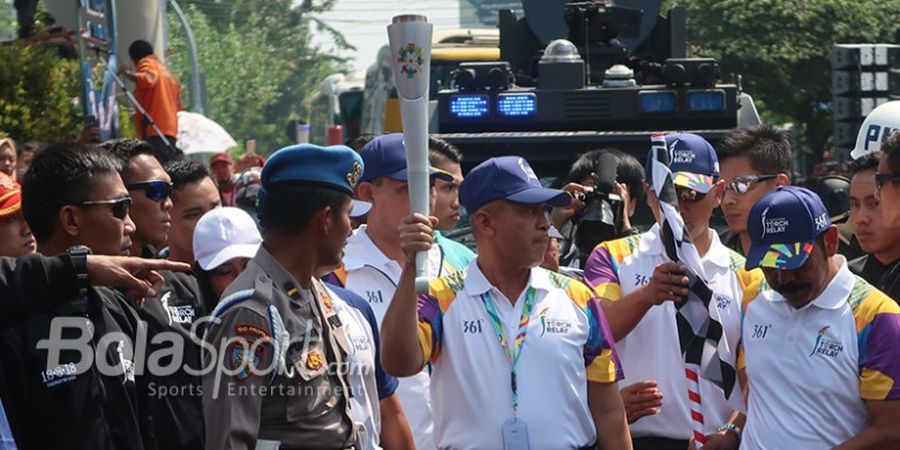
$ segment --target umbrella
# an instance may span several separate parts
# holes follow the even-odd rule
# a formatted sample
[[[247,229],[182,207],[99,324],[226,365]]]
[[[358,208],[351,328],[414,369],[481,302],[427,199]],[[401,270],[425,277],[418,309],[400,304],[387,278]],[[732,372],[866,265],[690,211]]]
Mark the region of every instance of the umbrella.
[[[177,147],[186,154],[209,153],[216,153],[224,151],[237,145],[234,139],[217,123],[201,114],[183,111],[179,111],[177,115]]]

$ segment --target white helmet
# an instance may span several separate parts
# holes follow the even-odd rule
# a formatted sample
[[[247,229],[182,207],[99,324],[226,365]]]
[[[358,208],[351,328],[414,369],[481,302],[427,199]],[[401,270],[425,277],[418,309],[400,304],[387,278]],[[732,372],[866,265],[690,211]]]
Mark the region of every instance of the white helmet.
[[[859,130],[855,146],[851,153],[852,159],[858,159],[869,154],[881,151],[881,144],[884,137],[896,130],[900,130],[900,100],[883,103],[874,109],[868,114]]]

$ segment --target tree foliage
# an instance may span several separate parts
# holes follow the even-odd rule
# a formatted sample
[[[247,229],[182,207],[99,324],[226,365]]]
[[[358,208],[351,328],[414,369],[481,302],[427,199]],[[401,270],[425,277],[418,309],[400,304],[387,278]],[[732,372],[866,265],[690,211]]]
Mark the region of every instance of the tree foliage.
[[[39,45],[24,46],[16,44],[0,46],[0,61],[4,61],[0,68],[0,129],[19,142],[36,139],[48,142],[58,142],[76,135],[81,129],[80,87],[78,61],[56,59],[52,50]]]
[[[801,128],[812,150],[821,150],[832,129],[830,105],[831,98],[830,49],[833,43],[895,43],[900,22],[900,0],[875,0],[857,1],[835,0],[687,0],[690,53],[694,56],[709,56],[717,58],[724,74],[742,74],[744,90],[753,95],[765,120],[776,123],[793,122]]]
[[[325,76],[341,70],[343,61],[321,53],[310,44],[310,20],[306,13],[318,11],[330,4],[314,6],[304,3],[294,8],[289,0],[234,0],[215,3],[188,4],[186,11],[197,45],[201,69],[206,81],[206,114],[225,128],[237,140],[256,138],[260,152],[269,153],[289,143],[285,128],[290,118],[305,117],[306,113],[302,100],[314,91]],[[188,85],[190,67],[186,42],[176,17],[169,15],[170,45],[170,64],[184,86]]]

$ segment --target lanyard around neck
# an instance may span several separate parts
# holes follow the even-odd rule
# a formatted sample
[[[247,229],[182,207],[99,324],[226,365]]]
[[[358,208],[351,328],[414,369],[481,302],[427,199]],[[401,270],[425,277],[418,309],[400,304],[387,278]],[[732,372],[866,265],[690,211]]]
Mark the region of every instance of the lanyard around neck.
[[[531,311],[533,309],[535,297],[535,288],[528,288],[517,330],[517,332],[511,349],[505,333],[502,321],[491,296],[489,292],[485,292],[481,297],[493,326],[497,338],[510,364],[510,380],[512,391],[513,410],[515,415],[518,407],[517,370],[517,365],[519,360],[526,336],[527,328],[529,324]]]

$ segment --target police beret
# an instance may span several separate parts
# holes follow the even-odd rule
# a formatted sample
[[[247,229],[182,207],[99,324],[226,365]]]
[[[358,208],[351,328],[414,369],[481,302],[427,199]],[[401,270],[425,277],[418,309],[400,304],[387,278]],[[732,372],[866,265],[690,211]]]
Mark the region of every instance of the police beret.
[[[300,144],[283,148],[275,152],[266,162],[262,170],[260,179],[263,190],[269,190],[280,185],[310,185],[331,187],[352,194],[353,189],[364,171],[363,161],[360,155],[348,147],[341,145],[323,147],[311,144]]]

